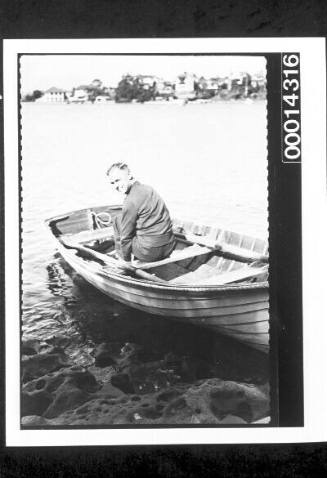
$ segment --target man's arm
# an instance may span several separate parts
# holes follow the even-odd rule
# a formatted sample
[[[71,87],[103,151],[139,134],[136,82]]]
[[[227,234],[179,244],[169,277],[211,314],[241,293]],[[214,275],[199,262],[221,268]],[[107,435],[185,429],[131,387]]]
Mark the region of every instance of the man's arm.
[[[126,261],[131,261],[132,245],[132,241],[136,234],[136,225],[138,210],[137,206],[134,202],[128,201],[124,206],[122,211],[121,226],[121,244],[122,258]]]

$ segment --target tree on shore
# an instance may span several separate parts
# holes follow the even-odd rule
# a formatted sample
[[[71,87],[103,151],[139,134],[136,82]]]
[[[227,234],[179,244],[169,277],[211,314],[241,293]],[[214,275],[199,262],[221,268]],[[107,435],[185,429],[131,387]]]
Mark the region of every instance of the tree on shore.
[[[123,76],[117,86],[116,91],[115,101],[118,102],[129,102],[133,100],[136,96],[136,88],[134,82],[134,80],[132,76],[127,74],[127,75]]]
[[[43,96],[44,93],[40,90],[34,90],[32,94],[27,94],[23,97],[23,101],[29,102],[36,101],[34,100],[38,99]]]
[[[105,88],[104,88],[101,80],[97,79],[94,79],[91,84],[87,86],[88,96],[90,101],[93,102],[94,102],[97,96],[100,96],[105,94]]]
[[[135,100],[142,103],[150,100],[155,98],[157,90],[155,80],[152,85],[144,84],[141,76],[137,76],[135,77],[127,73],[121,80],[118,84],[116,89],[115,102],[130,102],[133,100]]]

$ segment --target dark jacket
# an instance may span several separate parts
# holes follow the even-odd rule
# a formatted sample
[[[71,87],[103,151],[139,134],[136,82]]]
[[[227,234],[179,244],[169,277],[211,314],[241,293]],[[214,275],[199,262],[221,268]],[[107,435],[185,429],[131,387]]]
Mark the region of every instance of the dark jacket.
[[[167,207],[162,199],[153,188],[135,181],[131,187],[125,199],[122,210],[121,223],[121,250],[124,259],[129,261],[131,257],[133,241],[137,240],[137,245],[146,249],[156,248],[174,243],[174,237],[172,229],[172,222]]]

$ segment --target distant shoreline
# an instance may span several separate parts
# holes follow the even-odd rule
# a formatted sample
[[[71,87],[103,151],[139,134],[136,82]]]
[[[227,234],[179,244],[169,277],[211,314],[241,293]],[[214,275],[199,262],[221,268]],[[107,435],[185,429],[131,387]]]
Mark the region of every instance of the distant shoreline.
[[[141,105],[152,104],[165,105],[178,105],[185,106],[193,104],[208,104],[231,103],[247,103],[249,104],[268,100],[265,96],[262,96],[254,98],[221,98],[205,100],[203,99],[193,100],[189,100],[179,99],[166,101],[164,100],[154,100],[146,101],[142,102],[133,100],[134,101],[126,101],[118,102],[111,100],[104,102],[98,103],[89,101],[81,102],[69,102],[65,101],[61,102],[21,101],[21,104],[27,104],[50,105],[69,105],[73,106],[80,105],[101,105],[99,106],[108,105],[136,105],[134,104]]]

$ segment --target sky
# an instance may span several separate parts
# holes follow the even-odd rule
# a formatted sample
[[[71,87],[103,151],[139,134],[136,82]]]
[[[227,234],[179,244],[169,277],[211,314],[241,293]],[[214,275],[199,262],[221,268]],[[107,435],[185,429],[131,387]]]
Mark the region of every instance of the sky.
[[[20,67],[22,94],[29,93],[37,89],[44,91],[52,86],[69,90],[82,84],[89,84],[95,79],[100,79],[104,86],[111,86],[115,87],[124,74],[129,73],[133,75],[140,74],[157,76],[167,80],[173,80],[180,74],[184,72],[193,73],[199,76],[209,77],[214,76],[222,76],[242,71],[246,71],[251,74],[265,72],[266,63],[264,57],[248,56],[163,56],[97,55],[22,55]]]

